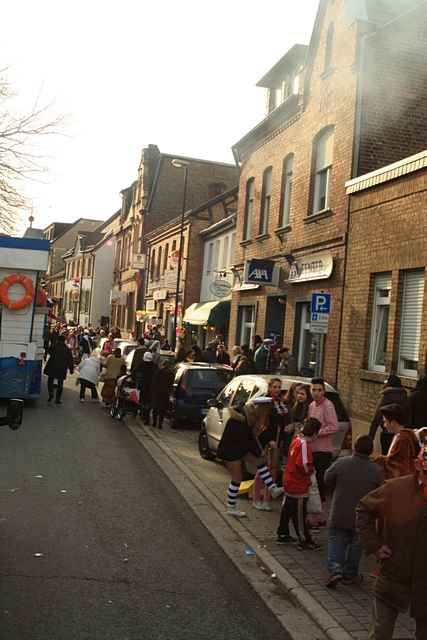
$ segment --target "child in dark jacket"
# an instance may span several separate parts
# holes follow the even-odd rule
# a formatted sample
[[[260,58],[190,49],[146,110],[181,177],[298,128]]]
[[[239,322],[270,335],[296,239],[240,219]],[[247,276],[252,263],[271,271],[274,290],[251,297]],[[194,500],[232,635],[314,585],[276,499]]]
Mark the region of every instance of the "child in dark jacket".
[[[319,547],[312,539],[306,522],[308,497],[311,483],[311,476],[314,472],[313,453],[310,444],[316,437],[322,425],[316,418],[307,418],[300,434],[294,438],[290,446],[287,462],[284,473],[284,498],[282,506],[279,526],[277,532],[278,537],[277,542],[281,544],[296,542],[295,538],[290,536],[289,525],[291,519],[298,539],[298,545],[300,549],[318,549]]]

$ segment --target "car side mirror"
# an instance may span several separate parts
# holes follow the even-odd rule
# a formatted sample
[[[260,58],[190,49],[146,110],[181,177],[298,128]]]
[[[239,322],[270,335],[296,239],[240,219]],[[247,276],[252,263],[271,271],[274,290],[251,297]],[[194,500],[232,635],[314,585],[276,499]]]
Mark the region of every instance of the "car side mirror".
[[[17,430],[22,424],[24,404],[23,400],[17,399],[11,399],[8,404],[6,417],[7,423],[12,430]]]
[[[222,404],[216,399],[218,398],[212,398],[207,400],[207,406],[210,408],[221,408]]]

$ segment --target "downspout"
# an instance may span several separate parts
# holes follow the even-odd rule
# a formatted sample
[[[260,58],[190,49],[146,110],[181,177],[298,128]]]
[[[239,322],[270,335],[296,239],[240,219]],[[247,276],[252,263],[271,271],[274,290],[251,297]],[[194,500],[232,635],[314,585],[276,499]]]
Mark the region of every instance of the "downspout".
[[[353,139],[352,160],[351,179],[357,176],[359,167],[360,145],[362,109],[362,102],[363,88],[362,77],[365,64],[365,41],[366,37],[365,35],[360,38],[360,46],[357,64],[358,75],[356,93],[356,102]],[[344,254],[343,277],[341,297],[341,303],[337,351],[336,372],[335,376],[337,389],[339,389],[339,371],[341,356],[341,349],[343,326],[344,304],[346,283],[348,255],[348,245],[350,222],[350,197],[348,194],[347,199],[347,211],[346,224],[344,238]]]
[[[92,259],[93,257],[93,263],[91,273],[91,280],[90,295],[89,308],[88,315],[89,325],[93,324],[92,323],[91,321],[92,305],[93,285],[94,284],[95,264],[95,256],[91,251],[90,255]]]

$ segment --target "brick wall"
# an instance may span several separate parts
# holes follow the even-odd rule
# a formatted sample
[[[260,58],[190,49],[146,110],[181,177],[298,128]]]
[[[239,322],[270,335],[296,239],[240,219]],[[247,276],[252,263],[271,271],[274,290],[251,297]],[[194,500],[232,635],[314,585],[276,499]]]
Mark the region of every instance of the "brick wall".
[[[350,197],[350,226],[346,284],[339,369],[339,388],[355,422],[359,424],[359,429],[365,432],[372,417],[379,392],[388,372],[396,370],[399,327],[402,275],[403,270],[425,268],[427,264],[427,219],[425,213],[427,205],[427,168],[357,193]],[[390,312],[385,373],[376,373],[368,370],[368,354],[373,302],[372,291],[373,273],[392,272],[392,282]],[[425,289],[420,352],[420,368],[426,367],[427,341],[427,281]],[[403,378],[403,382],[408,388],[413,386],[415,381]]]

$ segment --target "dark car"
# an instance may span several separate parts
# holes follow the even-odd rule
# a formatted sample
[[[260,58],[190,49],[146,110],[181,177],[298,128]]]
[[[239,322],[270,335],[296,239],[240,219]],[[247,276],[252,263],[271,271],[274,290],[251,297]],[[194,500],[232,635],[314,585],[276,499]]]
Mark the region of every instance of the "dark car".
[[[193,363],[180,363],[177,367],[174,383],[170,399],[170,408],[171,428],[178,428],[182,426],[193,425],[199,427],[208,410],[207,401],[217,396],[233,377],[233,370],[229,367],[215,364]]]

